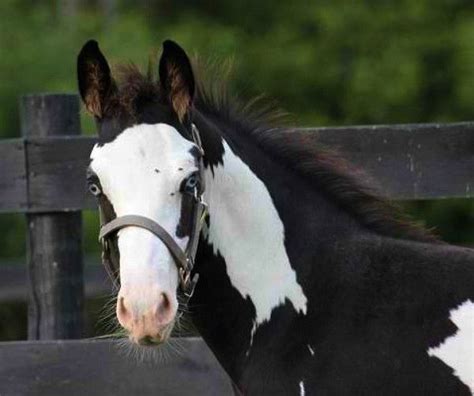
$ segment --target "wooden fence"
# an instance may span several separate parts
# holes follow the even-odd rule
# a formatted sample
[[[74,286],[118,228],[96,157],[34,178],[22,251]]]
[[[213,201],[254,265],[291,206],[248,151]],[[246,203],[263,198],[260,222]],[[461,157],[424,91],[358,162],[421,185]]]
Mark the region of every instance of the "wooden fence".
[[[191,396],[203,395],[216,396],[232,395],[232,388],[226,375],[210,351],[200,339],[188,338],[175,341],[155,355],[142,359],[137,355],[108,341],[88,341],[84,340],[19,342],[0,343],[0,396],[20,396],[24,395],[47,396],[134,396],[138,395]]]
[[[231,393],[228,379],[202,341],[194,339],[182,340],[183,355],[169,357],[167,364],[159,363],[136,366],[134,361],[120,355],[109,342],[69,341],[36,341],[80,338],[82,334],[82,315],[84,296],[81,209],[95,209],[95,201],[86,193],[85,173],[89,155],[96,138],[80,136],[79,105],[76,95],[45,95],[24,96],[20,102],[22,138],[0,141],[0,212],[21,212],[27,217],[28,336],[31,342],[0,343],[0,395],[75,394],[101,395],[158,394],[174,395],[209,394],[223,395]],[[310,128],[306,130],[310,136],[328,146],[337,148],[356,166],[364,170],[381,188],[383,195],[396,200],[419,199],[470,198],[474,197],[474,122],[452,124],[398,125],[331,128]]]

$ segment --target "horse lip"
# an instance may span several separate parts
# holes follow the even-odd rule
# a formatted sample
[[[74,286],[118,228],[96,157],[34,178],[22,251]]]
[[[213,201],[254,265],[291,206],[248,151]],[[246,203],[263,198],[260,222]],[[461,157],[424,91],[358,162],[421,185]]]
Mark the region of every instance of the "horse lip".
[[[157,337],[146,336],[136,341],[138,345],[147,347],[152,346],[157,346],[163,343],[164,343],[165,339],[158,337]]]
[[[158,346],[165,343],[169,339],[173,329],[174,325],[174,321],[162,329],[160,332],[153,336],[148,335],[140,338],[135,337],[131,332],[129,335],[129,340],[138,345],[146,347]]]

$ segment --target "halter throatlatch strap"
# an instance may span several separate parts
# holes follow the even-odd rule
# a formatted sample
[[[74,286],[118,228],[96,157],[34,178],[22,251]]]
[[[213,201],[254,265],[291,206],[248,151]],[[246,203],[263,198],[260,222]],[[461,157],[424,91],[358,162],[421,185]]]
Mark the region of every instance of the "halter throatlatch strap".
[[[184,294],[186,304],[192,296],[194,289],[199,277],[198,273],[191,277],[191,275],[198,246],[200,233],[205,221],[205,217],[207,213],[207,206],[202,200],[202,194],[204,190],[204,184],[203,166],[200,161],[199,168],[202,185],[199,192],[196,190],[194,195],[193,216],[192,228],[188,243],[185,251],[183,251],[170,234],[161,226],[150,218],[138,215],[127,215],[111,219],[107,218],[99,201],[99,206],[101,225],[99,236],[99,240],[102,244],[102,259],[108,273],[114,283],[114,286],[118,287],[117,273],[119,269],[118,260],[118,249],[114,244],[113,238],[120,229],[131,226],[139,227],[148,230],[160,239],[166,246],[173,258],[178,269],[179,274],[180,286]],[[194,142],[198,147],[203,155],[203,150],[198,130],[193,123],[192,128],[192,134]]]

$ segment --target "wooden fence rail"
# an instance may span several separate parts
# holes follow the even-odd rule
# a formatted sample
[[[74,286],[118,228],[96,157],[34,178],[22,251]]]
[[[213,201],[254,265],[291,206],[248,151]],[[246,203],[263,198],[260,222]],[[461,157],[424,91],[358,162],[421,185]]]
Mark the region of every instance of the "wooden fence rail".
[[[365,170],[382,188],[384,195],[392,199],[419,199],[470,198],[474,196],[474,122],[453,124],[431,124],[304,129],[309,135],[330,147],[336,147],[358,167]],[[5,169],[0,174],[0,212],[56,212],[86,209],[95,209],[95,201],[86,193],[85,174],[91,149],[96,141],[95,137],[73,136],[56,136],[44,138],[25,138],[5,140],[0,143],[0,169]]]
[[[29,339],[77,338],[81,336],[83,296],[82,229],[80,210],[96,208],[95,202],[86,192],[85,175],[89,154],[97,138],[80,136],[78,97],[74,95],[45,95],[25,96],[21,102],[22,138],[0,141],[0,212],[25,213],[28,225]],[[65,341],[10,343],[0,343],[0,395],[101,395],[105,394],[124,395],[140,394],[193,395],[197,394],[216,395],[230,394],[229,381],[201,340],[180,340],[186,350],[185,354],[169,358],[165,364],[134,366],[127,357],[119,355],[109,342]],[[415,199],[474,198],[474,121],[454,124],[394,125],[303,129],[308,136],[329,147],[336,148],[381,187],[381,194],[395,200]]]
[[[27,301],[28,296],[27,269],[25,263],[14,263],[2,262],[0,265],[0,305],[9,302]],[[84,297],[89,298],[106,297],[110,296],[113,291],[113,287],[105,269],[101,264],[99,255],[95,255],[83,260],[85,263],[83,271]]]
[[[104,396],[108,395],[121,396],[149,395],[188,396],[204,395],[209,396],[229,396],[233,394],[229,379],[203,341],[195,338],[174,340],[169,346],[165,346],[156,355],[142,361],[140,355],[119,347],[110,341],[48,341],[0,343],[0,396]]]

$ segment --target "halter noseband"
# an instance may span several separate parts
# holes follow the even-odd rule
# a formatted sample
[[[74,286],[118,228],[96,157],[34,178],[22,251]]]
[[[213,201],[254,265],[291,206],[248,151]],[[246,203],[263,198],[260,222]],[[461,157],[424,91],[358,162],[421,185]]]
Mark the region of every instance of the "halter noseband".
[[[207,205],[203,202],[202,197],[204,190],[204,185],[203,164],[200,160],[198,166],[201,177],[201,188],[196,187],[193,195],[193,218],[192,229],[186,249],[183,251],[175,241],[173,237],[161,226],[153,220],[147,217],[139,215],[126,215],[118,217],[114,219],[108,218],[107,214],[99,200],[99,206],[101,226],[99,236],[99,241],[102,245],[102,260],[105,267],[115,286],[117,286],[117,278],[115,274],[118,270],[118,249],[113,239],[117,231],[126,227],[133,226],[142,228],[148,230],[160,239],[165,245],[171,254],[178,269],[180,285],[180,287],[185,299],[184,303],[187,303],[192,296],[199,277],[198,273],[192,277],[191,275],[198,246],[200,233],[203,227],[207,211]],[[193,141],[199,149],[204,155],[199,132],[193,123],[192,128],[192,135]]]

